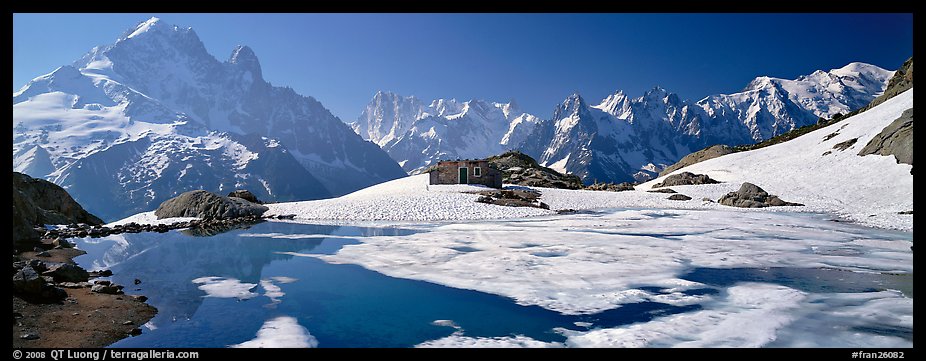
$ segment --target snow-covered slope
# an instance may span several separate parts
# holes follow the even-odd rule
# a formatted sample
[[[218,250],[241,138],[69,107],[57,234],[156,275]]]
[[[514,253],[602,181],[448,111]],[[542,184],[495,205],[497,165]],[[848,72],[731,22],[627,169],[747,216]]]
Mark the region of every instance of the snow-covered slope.
[[[535,125],[541,120],[537,117],[521,111],[514,101],[507,103],[494,103],[478,100],[460,102],[455,99],[437,99],[426,105],[415,97],[403,97],[390,92],[377,92],[357,121],[351,123],[351,127],[364,138],[378,144],[408,172],[431,165],[442,159],[484,158],[511,149],[525,141]]]
[[[192,189],[224,190],[244,186],[267,200],[313,199],[345,193],[404,175],[399,166],[374,144],[364,141],[313,98],[300,95],[289,88],[276,87],[262,79],[260,63],[249,46],[236,47],[227,61],[221,63],[208,53],[193,29],[173,26],[153,18],[129,30],[112,45],[96,47],[74,63],[37,78],[13,94],[13,167],[34,176],[46,178],[66,187],[71,194],[94,213],[106,217],[122,216],[153,206],[175,194]]]
[[[744,182],[753,183],[786,200],[805,204],[816,211],[837,214],[854,221],[869,225],[912,230],[912,215],[901,215],[897,213],[913,209],[913,178],[911,165],[897,163],[894,157],[876,155],[858,156],[859,151],[876,135],[905,111],[913,107],[913,88],[873,108],[835,124],[819,129],[789,141],[756,150],[730,154],[681,168],[672,173],[689,172],[707,175],[732,186],[693,186],[672,188],[697,198],[704,196],[716,199],[728,189],[732,190]],[[648,189],[662,178],[639,185],[639,189]],[[837,144],[848,145],[843,151]]]

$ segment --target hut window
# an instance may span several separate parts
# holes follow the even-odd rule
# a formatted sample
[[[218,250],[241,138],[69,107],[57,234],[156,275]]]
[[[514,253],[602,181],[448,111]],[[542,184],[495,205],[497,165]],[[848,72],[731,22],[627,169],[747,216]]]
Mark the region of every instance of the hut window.
[[[476,177],[480,177],[481,175],[481,167],[474,167],[473,170],[473,175]]]

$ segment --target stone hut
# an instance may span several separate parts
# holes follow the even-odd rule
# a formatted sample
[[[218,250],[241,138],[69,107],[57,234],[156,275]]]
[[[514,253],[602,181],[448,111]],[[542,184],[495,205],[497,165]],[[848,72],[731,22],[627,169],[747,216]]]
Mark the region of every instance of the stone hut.
[[[502,189],[502,174],[499,170],[492,168],[487,160],[455,160],[453,161],[439,161],[437,165],[430,172],[430,185],[441,184],[479,184],[498,189]]]

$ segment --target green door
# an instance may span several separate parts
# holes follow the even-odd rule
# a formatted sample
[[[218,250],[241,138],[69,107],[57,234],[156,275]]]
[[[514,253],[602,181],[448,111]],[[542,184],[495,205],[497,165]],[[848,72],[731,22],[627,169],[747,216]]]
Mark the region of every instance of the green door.
[[[468,168],[466,167],[460,167],[459,170],[459,183],[462,184],[468,184]]]

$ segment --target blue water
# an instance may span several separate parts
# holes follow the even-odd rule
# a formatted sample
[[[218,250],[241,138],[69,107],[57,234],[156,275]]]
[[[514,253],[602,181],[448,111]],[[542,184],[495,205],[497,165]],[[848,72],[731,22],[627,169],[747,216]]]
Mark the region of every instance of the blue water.
[[[452,320],[468,337],[494,337],[520,335],[543,341],[565,341],[564,337],[552,330],[559,327],[576,330],[611,327],[650,320],[656,317],[699,310],[701,305],[675,306],[654,302],[629,304],[593,315],[569,316],[535,306],[522,306],[505,297],[418,281],[389,277],[355,265],[329,264],[316,258],[289,254],[333,254],[345,245],[359,243],[362,237],[407,235],[417,231],[400,228],[374,228],[266,222],[210,236],[196,236],[184,231],[128,234],[98,239],[74,239],[88,253],[75,259],[82,266],[93,269],[106,268],[114,272],[113,281],[126,286],[127,294],[144,294],[159,311],[140,335],[116,342],[112,347],[225,347],[254,339],[264,322],[280,316],[293,317],[316,338],[319,347],[409,347],[453,334],[457,328],[432,324],[436,320]],[[810,292],[870,292],[886,288],[901,289],[912,298],[912,275],[890,276],[815,269],[719,269],[696,268],[681,277],[706,284],[704,288],[685,291],[688,295],[713,295],[738,282],[766,282],[780,284]],[[202,277],[221,277],[255,285],[250,291],[257,295],[248,299],[208,297],[193,280]],[[260,281],[269,280],[283,292],[282,296],[270,298]],[[900,335],[912,330],[859,329],[860,332]],[[660,287],[637,287],[652,293],[667,293]],[[461,247],[460,252],[479,251],[475,248]],[[291,282],[281,282],[279,277],[288,277]],[[576,326],[578,321],[592,326]],[[552,253],[537,256],[557,257]],[[133,286],[136,277],[141,283]]]
[[[113,281],[126,286],[127,294],[145,294],[159,312],[142,335],[121,340],[112,347],[224,347],[253,339],[265,321],[280,316],[295,317],[318,341],[318,347],[407,347],[451,335],[456,328],[431,324],[436,320],[452,320],[469,337],[487,337],[521,335],[544,341],[564,341],[564,337],[552,331],[557,327],[580,329],[574,322],[589,322],[600,328],[650,320],[658,316],[695,310],[701,306],[678,307],[654,302],[632,304],[593,315],[567,316],[535,306],[522,306],[505,297],[418,281],[393,278],[353,265],[330,264],[314,258],[288,255],[280,253],[331,254],[344,245],[358,242],[349,237],[408,234],[413,231],[401,229],[311,225],[265,222],[246,229],[235,230],[210,237],[194,237],[181,232],[127,234],[120,236],[127,242],[116,242],[110,238],[77,240],[80,247],[89,253],[74,259],[84,267],[112,269]],[[242,282],[258,284],[252,291],[262,295],[248,300],[209,297],[191,280],[211,276],[236,279]],[[276,302],[265,296],[259,281],[279,276],[295,278],[291,283],[274,282],[285,294]],[[291,235],[314,234],[319,236],[296,239],[241,236],[270,233]],[[136,286],[132,282],[137,278],[142,282]]]

